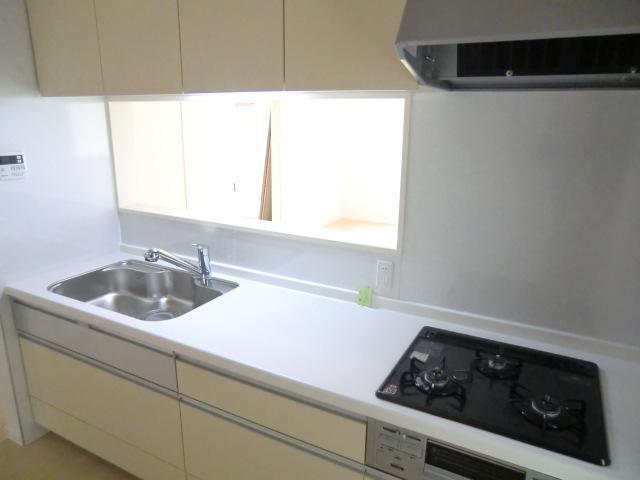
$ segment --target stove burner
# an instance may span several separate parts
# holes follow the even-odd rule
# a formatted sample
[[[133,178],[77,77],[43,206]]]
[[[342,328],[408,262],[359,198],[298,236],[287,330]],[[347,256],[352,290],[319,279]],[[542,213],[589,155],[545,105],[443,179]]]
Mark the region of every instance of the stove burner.
[[[584,418],[585,406],[584,402],[576,400],[567,400],[563,401],[556,398],[549,394],[534,396],[529,396],[523,395],[517,392],[518,387],[526,390],[523,386],[516,385],[512,391],[512,402],[522,416],[529,422],[541,427],[542,431],[553,431],[570,430],[578,435],[576,444],[580,442],[584,432]]]
[[[478,371],[489,378],[501,380],[512,379],[518,377],[522,364],[521,360],[509,358],[499,354],[489,354],[481,351],[477,351],[474,361],[475,366]]]
[[[429,393],[444,395],[448,394],[450,388],[446,388],[452,385],[452,378],[442,367],[435,367],[430,370],[424,370],[417,374],[415,378],[415,384],[419,389]]]
[[[506,359],[502,358],[499,354],[494,356],[490,357],[487,362],[487,366],[492,369],[497,370],[502,370],[506,368],[508,364]]]
[[[547,394],[543,396],[535,398],[531,402],[531,408],[537,413],[547,418],[555,418],[562,414],[563,409],[563,405],[558,401],[554,398]]]
[[[464,409],[466,401],[466,390],[462,383],[469,383],[471,379],[470,371],[464,370],[450,372],[446,369],[445,364],[446,358],[442,357],[440,365],[428,368],[426,363],[414,358],[410,361],[410,369],[402,373],[400,380],[400,394],[406,396],[424,396],[426,404],[437,398],[446,398],[454,400],[448,404],[460,412]]]

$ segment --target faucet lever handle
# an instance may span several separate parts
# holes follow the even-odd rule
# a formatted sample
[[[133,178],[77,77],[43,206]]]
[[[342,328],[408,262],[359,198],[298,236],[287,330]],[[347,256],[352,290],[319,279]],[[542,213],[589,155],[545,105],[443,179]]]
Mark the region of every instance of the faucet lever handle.
[[[197,256],[200,269],[204,278],[208,278],[211,277],[211,268],[210,263],[209,246],[197,243],[191,244],[196,247],[198,255]]]

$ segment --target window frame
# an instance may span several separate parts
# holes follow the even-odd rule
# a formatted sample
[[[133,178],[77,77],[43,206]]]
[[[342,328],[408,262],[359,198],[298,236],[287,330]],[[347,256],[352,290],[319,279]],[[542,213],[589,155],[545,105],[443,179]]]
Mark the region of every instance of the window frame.
[[[116,181],[115,163],[111,122],[108,106],[110,102],[173,101],[183,102],[200,100],[218,95],[229,96],[229,93],[153,95],[105,96],[104,100],[111,153],[111,165],[118,212],[126,212],[164,219],[176,220],[201,225],[212,226],[223,229],[241,231],[271,237],[282,238],[328,246],[343,247],[363,251],[397,255],[401,254],[404,241],[408,158],[411,135],[411,109],[413,93],[406,91],[341,91],[337,92],[249,92],[233,93],[239,102],[254,100],[262,96],[273,99],[295,96],[308,99],[374,99],[395,98],[404,99],[403,140],[401,158],[401,163],[397,233],[395,248],[362,243],[339,238],[331,238],[328,230],[308,230],[265,220],[241,217],[220,217],[215,219],[209,218],[184,210],[150,207],[145,205],[121,207]]]

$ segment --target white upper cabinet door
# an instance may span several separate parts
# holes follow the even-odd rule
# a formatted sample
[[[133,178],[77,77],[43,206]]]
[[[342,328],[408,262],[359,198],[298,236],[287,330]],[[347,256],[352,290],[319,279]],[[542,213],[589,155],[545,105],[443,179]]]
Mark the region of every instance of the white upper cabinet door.
[[[94,0],[27,0],[27,5],[40,93],[44,96],[64,96],[103,95],[103,89],[94,4]]]
[[[284,40],[283,35],[283,0],[179,0],[180,26],[184,91],[188,93],[239,91],[271,91],[283,89]]]
[[[176,0],[95,0],[105,93],[109,95],[178,93],[182,92],[178,6]]]
[[[405,0],[285,0],[285,90],[404,90],[416,88],[416,82],[400,62],[395,52],[395,41],[404,7]]]

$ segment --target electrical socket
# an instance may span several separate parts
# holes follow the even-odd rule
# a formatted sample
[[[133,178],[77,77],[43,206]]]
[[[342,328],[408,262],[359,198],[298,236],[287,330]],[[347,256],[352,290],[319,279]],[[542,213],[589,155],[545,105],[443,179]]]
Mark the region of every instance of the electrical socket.
[[[376,287],[380,290],[386,291],[390,290],[393,286],[393,262],[389,261],[379,260],[377,261],[376,280]]]

